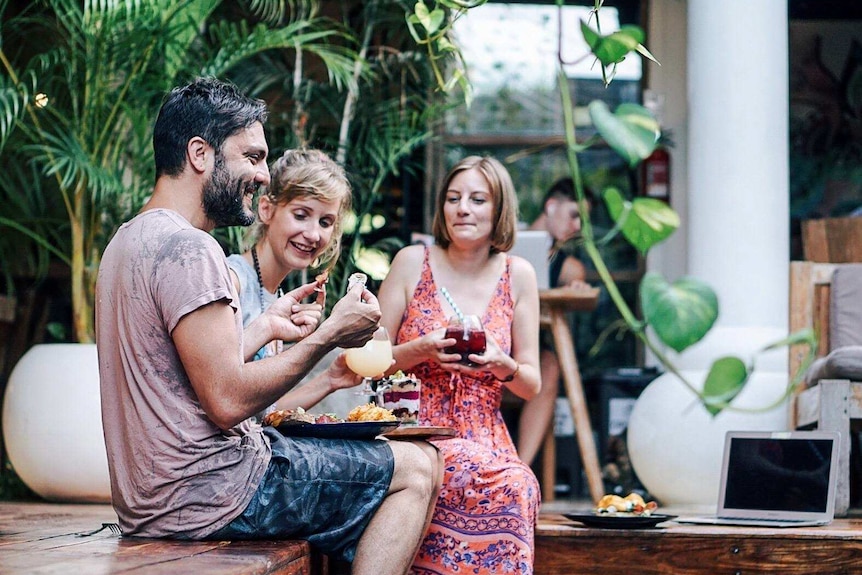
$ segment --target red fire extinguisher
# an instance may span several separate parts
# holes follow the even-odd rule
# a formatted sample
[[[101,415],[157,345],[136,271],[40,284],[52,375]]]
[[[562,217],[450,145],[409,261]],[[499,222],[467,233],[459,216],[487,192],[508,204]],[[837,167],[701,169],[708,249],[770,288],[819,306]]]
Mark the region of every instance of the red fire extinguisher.
[[[670,203],[670,154],[667,147],[661,145],[656,147],[652,154],[643,161],[641,165],[642,187],[642,195]]]

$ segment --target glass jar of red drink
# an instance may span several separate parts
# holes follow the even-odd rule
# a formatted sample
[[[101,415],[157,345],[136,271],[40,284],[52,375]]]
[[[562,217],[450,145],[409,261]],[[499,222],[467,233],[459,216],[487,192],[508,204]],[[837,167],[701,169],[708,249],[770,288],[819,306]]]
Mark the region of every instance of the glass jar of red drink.
[[[478,316],[472,315],[466,316],[454,316],[450,318],[444,338],[456,340],[455,344],[443,350],[447,353],[457,353],[461,355],[461,363],[468,365],[473,365],[468,356],[471,354],[483,354],[486,348],[486,341],[484,329]]]

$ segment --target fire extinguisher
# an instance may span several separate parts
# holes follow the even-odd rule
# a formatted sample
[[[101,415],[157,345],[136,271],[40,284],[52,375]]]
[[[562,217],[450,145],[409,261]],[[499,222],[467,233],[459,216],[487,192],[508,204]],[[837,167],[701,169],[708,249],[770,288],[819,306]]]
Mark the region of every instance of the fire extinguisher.
[[[656,147],[652,154],[642,162],[641,167],[642,195],[647,197],[661,200],[670,203],[670,153],[666,146],[661,145]]]

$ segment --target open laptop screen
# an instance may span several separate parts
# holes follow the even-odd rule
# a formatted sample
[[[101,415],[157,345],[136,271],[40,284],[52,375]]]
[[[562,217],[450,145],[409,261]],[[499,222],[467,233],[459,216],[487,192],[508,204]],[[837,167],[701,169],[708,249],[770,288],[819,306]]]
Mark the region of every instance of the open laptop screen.
[[[830,469],[835,442],[828,438],[806,438],[789,438],[765,437],[732,437],[729,448],[726,484],[723,508],[728,509],[747,509],[815,513],[826,513],[829,501]]]
[[[548,231],[534,230],[518,230],[516,236],[514,244],[509,253],[526,259],[534,268],[536,272],[537,282],[539,290],[544,290],[554,286],[549,286],[549,250],[552,244],[552,239]]]

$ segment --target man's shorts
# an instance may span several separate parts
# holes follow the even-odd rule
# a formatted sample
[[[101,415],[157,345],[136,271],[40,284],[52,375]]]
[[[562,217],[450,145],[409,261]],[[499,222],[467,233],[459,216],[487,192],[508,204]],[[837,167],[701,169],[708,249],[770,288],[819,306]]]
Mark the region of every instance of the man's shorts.
[[[254,496],[242,514],[211,537],[215,539],[245,539],[286,538],[307,540],[318,549],[334,558],[352,562],[358,540],[387,493],[394,471],[394,458],[388,442],[376,440],[349,440],[285,437],[273,428],[264,428],[272,447],[272,459]]]

